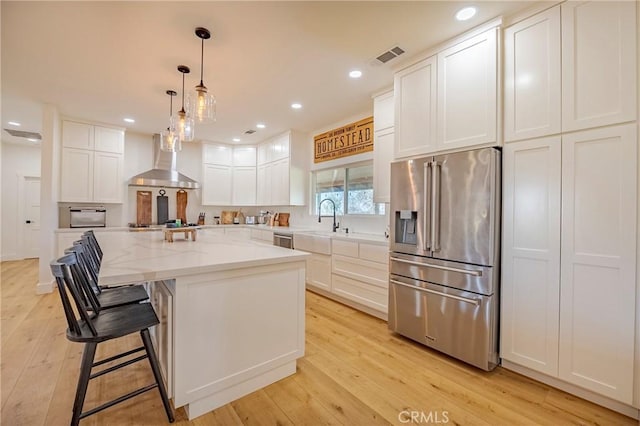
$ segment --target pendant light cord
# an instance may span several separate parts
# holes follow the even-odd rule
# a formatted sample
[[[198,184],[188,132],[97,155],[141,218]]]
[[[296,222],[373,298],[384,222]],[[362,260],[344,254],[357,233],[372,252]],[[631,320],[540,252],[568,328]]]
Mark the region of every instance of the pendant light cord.
[[[201,78],[200,85],[203,86],[203,63],[204,45],[204,39],[201,39]]]
[[[185,113],[184,106],[184,87],[185,73],[181,71],[183,76],[182,87],[182,105],[181,112],[184,113]]]

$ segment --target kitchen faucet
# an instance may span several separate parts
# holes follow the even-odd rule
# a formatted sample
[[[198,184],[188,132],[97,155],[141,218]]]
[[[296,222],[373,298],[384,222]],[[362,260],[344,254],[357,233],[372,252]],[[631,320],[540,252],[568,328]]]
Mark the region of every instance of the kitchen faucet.
[[[318,221],[320,224],[321,220],[321,205],[326,201],[330,201],[333,206],[333,223],[332,228],[333,232],[336,232],[336,229],[339,228],[339,224],[340,223],[336,224],[336,208],[335,204],[332,199],[325,198],[319,203],[318,208],[319,214]]]

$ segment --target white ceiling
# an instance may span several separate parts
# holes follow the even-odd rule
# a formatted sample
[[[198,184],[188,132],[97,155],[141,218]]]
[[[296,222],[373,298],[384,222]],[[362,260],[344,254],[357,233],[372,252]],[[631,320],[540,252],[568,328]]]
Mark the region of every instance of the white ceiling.
[[[371,109],[371,94],[392,86],[393,70],[426,49],[497,16],[510,14],[530,6],[529,2],[444,1],[302,2],[160,2],[39,2],[2,0],[1,5],[1,40],[2,128],[10,127],[8,121],[21,122],[20,130],[41,132],[42,128],[42,104],[54,104],[62,115],[120,126],[142,133],[157,133],[168,125],[169,103],[166,89],[178,90],[174,111],[181,95],[181,74],[176,70],[179,63],[192,67],[184,85],[189,91],[199,82],[200,40],[194,34],[195,27],[202,26],[211,30],[212,38],[205,42],[204,83],[217,97],[217,123],[196,126],[196,139],[231,143],[232,137],[240,137],[243,143],[255,143],[288,129],[310,132]],[[397,44],[407,52],[386,65],[372,65],[375,57]],[[478,14],[469,21],[459,22],[454,19],[455,12],[467,4],[477,6]],[[347,72],[355,68],[363,70],[363,77],[357,80],[348,79]],[[2,130],[2,140],[10,142],[25,139],[13,138]],[[302,103],[302,110],[292,110],[289,105],[294,101]],[[135,124],[123,123],[123,117],[135,118]],[[261,121],[268,126],[261,131],[254,126]],[[256,129],[256,133],[250,136],[243,133],[248,129]]]

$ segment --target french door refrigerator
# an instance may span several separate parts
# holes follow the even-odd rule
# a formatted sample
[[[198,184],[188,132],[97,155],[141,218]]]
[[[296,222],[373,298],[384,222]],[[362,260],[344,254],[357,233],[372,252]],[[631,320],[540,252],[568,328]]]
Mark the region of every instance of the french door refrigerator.
[[[462,152],[418,158],[396,162],[391,164],[391,197],[389,307],[389,329],[463,361],[488,371],[498,365],[498,330],[501,161],[500,150],[493,148],[485,148]]]

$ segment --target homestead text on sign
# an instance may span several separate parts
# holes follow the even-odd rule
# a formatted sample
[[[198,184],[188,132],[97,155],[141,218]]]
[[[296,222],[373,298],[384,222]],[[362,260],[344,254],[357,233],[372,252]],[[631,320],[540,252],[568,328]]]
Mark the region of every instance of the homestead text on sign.
[[[371,151],[373,150],[373,117],[370,117],[344,126],[321,134],[314,137],[314,162],[317,163]]]

